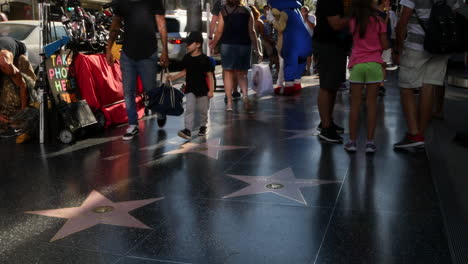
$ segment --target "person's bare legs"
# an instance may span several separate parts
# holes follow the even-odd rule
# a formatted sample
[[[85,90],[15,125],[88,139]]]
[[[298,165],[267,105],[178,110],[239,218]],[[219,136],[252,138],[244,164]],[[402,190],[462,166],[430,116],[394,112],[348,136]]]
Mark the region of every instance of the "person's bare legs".
[[[335,99],[336,99],[336,92],[332,92],[322,88],[319,89],[318,100],[318,107],[321,120],[322,124],[322,128],[328,128],[331,126]]]
[[[351,85],[351,104],[349,116],[349,128],[350,140],[352,141],[356,141],[357,137],[357,130],[358,130],[360,106],[362,98],[362,90],[364,86],[363,84],[353,83]]]
[[[382,64],[383,79],[385,80],[386,78],[387,72],[386,68],[387,66],[385,62],[384,64]],[[385,82],[383,80],[380,84],[381,87],[384,87]]]
[[[441,119],[442,117],[443,119],[443,109],[445,97],[445,85],[440,86],[435,84],[433,89],[434,91],[434,108],[433,117]]]
[[[236,71],[236,76],[237,82],[244,96],[247,96],[248,84],[248,82],[247,71],[241,70],[243,71]]]
[[[369,141],[373,141],[376,127],[377,113],[377,98],[379,86],[378,82],[377,84],[368,84],[367,87],[367,140]]]
[[[329,114],[331,121],[332,124],[333,122],[333,116],[334,110],[337,94],[337,90],[333,91],[335,92],[330,92],[331,96],[329,98]]]
[[[416,135],[419,134],[418,120],[418,116],[415,96],[414,93],[414,89],[408,88],[402,88],[401,90],[400,88],[401,101],[408,128],[408,132],[412,135]]]
[[[226,109],[229,110],[229,109],[232,110],[232,94],[233,86],[235,82],[234,77],[235,79],[235,72],[231,70],[223,70],[223,78],[224,84],[225,94],[227,98],[227,104]]]
[[[434,86],[429,84],[423,84],[423,86],[421,90],[420,91],[419,114],[419,131],[421,135],[424,135],[425,131],[428,126],[429,123],[432,118],[433,100]]]
[[[308,56],[307,58],[306,69],[306,74],[310,74],[313,72],[311,72],[312,56]]]

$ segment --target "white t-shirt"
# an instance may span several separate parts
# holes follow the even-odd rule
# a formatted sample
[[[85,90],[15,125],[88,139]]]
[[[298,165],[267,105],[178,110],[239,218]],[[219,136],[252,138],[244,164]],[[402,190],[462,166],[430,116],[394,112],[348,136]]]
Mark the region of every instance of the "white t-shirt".
[[[314,30],[310,28],[306,21],[303,21],[305,26],[309,33],[312,38],[313,34]],[[316,23],[316,17],[313,15],[308,15],[308,18],[309,22],[310,22],[315,25]]]

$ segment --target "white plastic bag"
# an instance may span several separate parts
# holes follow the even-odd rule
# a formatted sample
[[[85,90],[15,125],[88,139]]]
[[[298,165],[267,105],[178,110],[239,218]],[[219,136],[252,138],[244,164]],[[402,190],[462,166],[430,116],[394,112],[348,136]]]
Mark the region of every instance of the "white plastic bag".
[[[273,92],[273,82],[271,72],[268,64],[253,64],[252,67],[252,74],[251,83],[250,85],[255,92],[259,95],[263,95],[268,94]]]

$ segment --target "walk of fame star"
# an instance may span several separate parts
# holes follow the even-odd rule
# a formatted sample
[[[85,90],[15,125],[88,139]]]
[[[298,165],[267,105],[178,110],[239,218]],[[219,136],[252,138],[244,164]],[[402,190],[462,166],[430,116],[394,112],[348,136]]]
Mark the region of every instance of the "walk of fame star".
[[[296,178],[291,168],[287,168],[277,172],[270,176],[255,176],[233,175],[227,175],[230,177],[249,183],[249,186],[242,189],[231,194],[224,196],[223,199],[254,194],[271,193],[287,198],[305,205],[307,204],[299,188],[316,186],[326,184],[332,184],[341,182],[339,181],[331,181],[307,179],[300,179]]]
[[[220,151],[240,149],[252,148],[247,146],[240,146],[222,145],[220,144],[221,140],[220,138],[214,138],[216,139],[211,139],[204,143],[199,143],[189,142],[184,144],[178,149],[164,153],[164,155],[178,154],[189,153],[198,153],[217,160],[219,155]]]
[[[282,131],[293,133],[296,134],[285,139],[289,139],[306,138],[314,136],[316,136],[320,133],[316,130],[318,129],[299,130],[287,130],[283,129]]]
[[[151,228],[142,223],[129,214],[129,212],[146,205],[165,198],[156,198],[152,199],[118,202],[114,203],[98,192],[93,190],[79,208],[77,207],[37,211],[29,211],[24,213],[61,218],[68,219],[66,223],[63,226],[49,242],[55,241],[92,227],[98,224],[105,224],[119,226],[149,229]]]

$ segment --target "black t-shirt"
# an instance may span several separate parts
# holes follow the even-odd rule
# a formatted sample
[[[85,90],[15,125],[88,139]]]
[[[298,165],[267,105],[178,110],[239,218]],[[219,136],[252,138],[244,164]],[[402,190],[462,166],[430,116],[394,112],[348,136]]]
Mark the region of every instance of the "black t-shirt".
[[[314,34],[313,39],[322,42],[335,42],[339,41],[340,37],[340,32],[333,29],[328,22],[327,17],[336,16],[344,16],[344,6],[342,0],[318,0],[315,14],[317,21],[317,25],[314,30]]]
[[[186,54],[182,60],[183,66],[186,71],[186,93],[193,93],[196,97],[207,96],[209,90],[208,83],[206,78],[208,72],[214,72],[214,67],[210,59],[204,53],[199,56],[193,57],[189,54]]]
[[[148,58],[157,51],[157,41],[156,37],[157,27],[155,19],[155,15],[165,15],[165,11],[162,0],[118,0],[115,14],[123,18],[124,26],[124,39],[123,52],[132,59],[137,60]]]
[[[221,44],[246,45],[251,45],[251,41],[249,33],[249,24],[251,16],[251,11],[248,7],[244,6],[238,6],[234,7],[224,6],[220,14],[223,15],[224,24],[224,28],[223,33],[221,39]]]
[[[14,56],[15,60],[18,56],[26,54],[26,48],[25,44],[21,42],[10,37],[5,36],[1,36],[0,39],[0,50],[7,50],[11,52]]]

